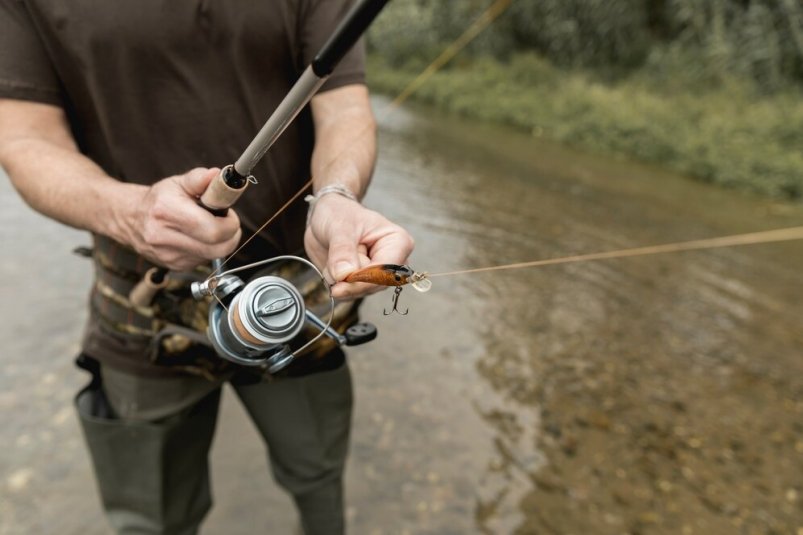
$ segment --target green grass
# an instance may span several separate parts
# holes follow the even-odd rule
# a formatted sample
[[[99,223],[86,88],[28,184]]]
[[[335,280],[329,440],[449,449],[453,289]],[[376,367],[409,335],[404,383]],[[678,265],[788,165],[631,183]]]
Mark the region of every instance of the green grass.
[[[734,81],[720,82],[709,87],[684,83],[679,77],[665,76],[660,80],[643,72],[615,84],[598,82],[592,74],[560,70],[534,54],[518,55],[505,64],[491,59],[472,60],[439,72],[415,93],[413,98],[452,113],[481,120],[503,123],[530,133],[590,151],[617,154],[660,165],[700,180],[780,198],[800,199],[803,195],[803,97],[798,90],[762,96]],[[401,90],[418,71],[416,64],[400,69],[390,67],[378,57],[372,56],[369,63],[369,83],[374,91],[393,94]]]

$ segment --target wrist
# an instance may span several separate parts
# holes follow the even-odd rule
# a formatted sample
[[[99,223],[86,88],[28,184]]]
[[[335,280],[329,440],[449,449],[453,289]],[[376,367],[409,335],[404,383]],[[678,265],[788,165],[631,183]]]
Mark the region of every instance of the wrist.
[[[134,247],[137,235],[141,232],[138,228],[138,211],[149,187],[143,185],[120,182],[116,180],[109,184],[102,204],[106,209],[105,213],[101,214],[99,218],[99,228],[93,230],[107,236],[124,245]]]
[[[322,187],[312,195],[306,195],[305,200],[309,205],[307,217],[307,225],[309,225],[317,204],[322,199],[328,196],[338,196],[359,204],[360,202],[356,194],[346,186],[340,183],[333,183]]]

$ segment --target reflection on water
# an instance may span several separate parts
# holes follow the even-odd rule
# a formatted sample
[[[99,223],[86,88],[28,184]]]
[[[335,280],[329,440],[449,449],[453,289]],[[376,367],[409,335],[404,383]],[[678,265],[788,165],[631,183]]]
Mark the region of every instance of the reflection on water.
[[[410,300],[411,317],[380,323],[390,355],[354,360],[361,389],[388,388],[397,399],[371,407],[380,421],[393,421],[392,459],[372,466],[398,503],[401,529],[417,533],[584,533],[675,533],[790,532],[802,524],[799,474],[803,472],[803,334],[799,318],[803,312],[803,244],[787,243],[596,262],[434,279],[434,291]],[[803,209],[710,188],[641,166],[584,155],[494,128],[471,125],[426,113],[401,111],[381,123],[382,161],[368,202],[410,229],[418,241],[412,267],[436,272],[717,236],[801,224]],[[377,528],[357,511],[355,525]],[[374,312],[384,303],[385,294],[368,304]],[[372,503],[368,493],[355,503]]]

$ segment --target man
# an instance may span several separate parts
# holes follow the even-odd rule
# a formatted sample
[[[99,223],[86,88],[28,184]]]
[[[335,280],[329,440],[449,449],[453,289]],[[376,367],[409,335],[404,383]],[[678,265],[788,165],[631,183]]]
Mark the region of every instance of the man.
[[[350,424],[351,388],[347,365],[339,349],[289,370],[282,378],[266,381],[214,359],[205,348],[178,337],[163,337],[165,325],[193,325],[197,310],[187,306],[186,284],[176,283],[149,308],[134,307],[125,296],[149,266],[161,265],[191,277],[196,266],[231,253],[312,176],[314,192],[329,191],[317,198],[306,227],[306,206],[294,204],[248,248],[242,261],[305,249],[333,282],[365,264],[405,262],[412,249],[412,239],[403,229],[357,203],[368,185],[375,158],[374,125],[363,80],[362,49],[350,52],[308,107],[285,132],[254,172],[260,183],[250,189],[225,217],[213,217],[195,201],[218,171],[212,166],[233,163],[347,10],[346,0],[287,0],[268,2],[210,0],[129,2],[37,0],[0,0],[0,161],[23,198],[42,214],[93,233],[96,277],[81,361],[96,374],[91,386],[77,397],[79,412],[107,515],[119,533],[195,533],[210,506],[207,460],[222,382],[229,380],[266,441],[275,479],[294,496],[306,534],[343,532],[342,476]],[[337,282],[331,289],[336,298],[355,298],[373,290],[368,286]]]

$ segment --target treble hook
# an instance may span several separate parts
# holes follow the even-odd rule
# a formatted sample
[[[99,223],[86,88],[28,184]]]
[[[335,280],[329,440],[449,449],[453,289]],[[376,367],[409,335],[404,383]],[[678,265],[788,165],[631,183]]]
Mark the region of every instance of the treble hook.
[[[387,312],[387,311],[383,309],[383,314],[388,315],[395,312],[401,315],[407,315],[410,309],[406,309],[404,312],[400,312],[397,307],[398,303],[399,296],[401,293],[403,288],[400,285],[395,288],[394,294],[392,298],[392,307],[391,312]]]

